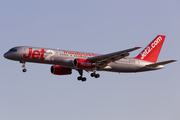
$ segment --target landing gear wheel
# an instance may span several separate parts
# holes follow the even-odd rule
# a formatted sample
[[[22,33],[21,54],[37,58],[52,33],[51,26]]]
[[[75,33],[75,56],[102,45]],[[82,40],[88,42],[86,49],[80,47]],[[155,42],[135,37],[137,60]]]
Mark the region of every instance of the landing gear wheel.
[[[82,80],[82,76],[80,76],[76,78],[79,80]]]
[[[94,71],[92,74],[91,72],[91,77],[99,78],[100,76],[100,75],[95,73]]]
[[[99,78],[100,76],[101,75],[97,74],[96,73],[95,78]]]
[[[83,69],[79,69],[78,71],[80,75],[80,76],[76,78],[80,81],[81,79],[82,82],[86,81],[86,77],[82,77],[83,75]]]
[[[86,81],[86,77],[83,77],[81,81],[83,82]]]
[[[21,71],[25,72],[28,70],[24,69]]]
[[[86,81],[86,77],[84,77],[80,76],[76,78],[80,81],[81,79],[82,82]]]
[[[95,73],[91,73],[91,77],[94,77],[95,75]]]

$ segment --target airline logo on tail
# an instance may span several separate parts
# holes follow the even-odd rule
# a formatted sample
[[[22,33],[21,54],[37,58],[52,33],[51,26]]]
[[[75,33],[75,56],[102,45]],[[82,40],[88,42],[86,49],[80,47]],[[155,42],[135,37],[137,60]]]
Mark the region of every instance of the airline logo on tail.
[[[154,63],[156,62],[160,52],[162,46],[165,38],[167,36],[159,35],[144,49],[136,58],[137,59],[139,59],[147,61],[154,62]]]
[[[141,59],[145,59],[143,58],[146,57],[158,44],[162,41],[162,37],[160,35],[158,38],[153,41],[150,45],[145,48],[145,49],[141,54]]]

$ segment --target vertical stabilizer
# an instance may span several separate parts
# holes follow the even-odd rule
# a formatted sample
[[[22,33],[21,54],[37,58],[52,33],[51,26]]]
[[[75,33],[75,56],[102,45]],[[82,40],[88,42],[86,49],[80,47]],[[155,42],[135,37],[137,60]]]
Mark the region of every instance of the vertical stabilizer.
[[[144,50],[136,57],[134,58],[138,59],[152,62],[156,63],[157,60],[163,44],[166,36],[162,35],[158,35]]]

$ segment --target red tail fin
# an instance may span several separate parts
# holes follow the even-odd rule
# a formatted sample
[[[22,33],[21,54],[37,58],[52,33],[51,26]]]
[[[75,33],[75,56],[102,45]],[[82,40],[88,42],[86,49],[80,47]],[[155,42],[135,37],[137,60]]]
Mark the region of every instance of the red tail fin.
[[[157,60],[161,49],[166,36],[162,35],[158,35],[144,50],[136,57],[134,58],[139,59],[152,62],[156,63]]]

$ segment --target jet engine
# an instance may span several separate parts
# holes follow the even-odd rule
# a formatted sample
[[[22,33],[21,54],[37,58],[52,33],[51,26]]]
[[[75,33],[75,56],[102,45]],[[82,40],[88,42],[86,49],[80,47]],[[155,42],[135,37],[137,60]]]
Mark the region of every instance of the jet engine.
[[[73,63],[74,67],[83,69],[86,68],[92,68],[92,62],[90,60],[77,58],[78,59],[75,59]]]
[[[55,66],[51,66],[51,73],[57,75],[68,75],[72,73],[72,69],[68,68],[62,67],[59,65],[53,65]]]

